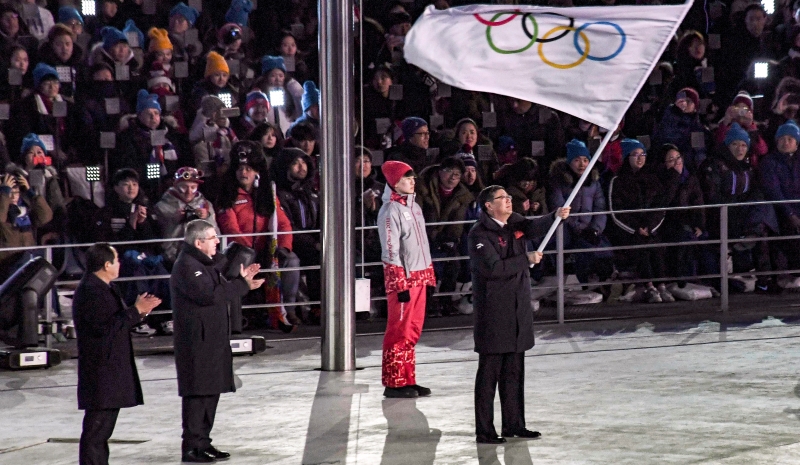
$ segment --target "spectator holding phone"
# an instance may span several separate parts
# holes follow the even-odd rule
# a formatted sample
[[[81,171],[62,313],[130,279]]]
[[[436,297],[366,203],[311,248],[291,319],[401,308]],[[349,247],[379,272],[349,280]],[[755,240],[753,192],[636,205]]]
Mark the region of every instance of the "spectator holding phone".
[[[40,226],[49,222],[52,218],[52,211],[43,197],[30,187],[24,176],[5,173],[0,176],[0,248],[11,247],[31,247],[36,245],[36,229]],[[26,251],[0,251],[0,282],[4,281],[30,258],[30,253]]]
[[[753,110],[753,102],[752,98],[748,92],[742,90],[737,95],[727,109],[723,118],[720,122],[715,134],[716,144],[723,144],[729,129],[734,122],[747,132],[750,140],[749,160],[752,167],[756,167],[759,159],[766,155],[769,150],[767,143],[761,135],[754,119]]]

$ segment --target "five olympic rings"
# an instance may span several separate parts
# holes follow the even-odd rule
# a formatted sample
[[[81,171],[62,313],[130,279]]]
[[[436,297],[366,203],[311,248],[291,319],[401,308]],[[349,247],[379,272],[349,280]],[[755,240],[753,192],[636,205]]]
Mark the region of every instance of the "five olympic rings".
[[[589,22],[577,27],[573,26],[575,19],[556,13],[548,12],[543,14],[562,17],[569,20],[569,25],[558,25],[539,37],[539,25],[532,13],[521,13],[518,9],[511,12],[503,12],[497,13],[489,20],[484,19],[478,13],[473,16],[482,24],[486,25],[486,39],[491,49],[500,54],[514,54],[521,53],[531,48],[535,43],[539,44],[537,48],[538,55],[545,64],[558,69],[568,69],[576,67],[588,59],[592,61],[608,61],[619,55],[626,45],[626,34],[620,26],[614,23],[606,21]],[[621,39],[621,43],[615,51],[609,55],[600,57],[591,55],[589,38],[585,33],[586,29],[594,25],[603,25],[612,27],[617,31]],[[506,25],[520,15],[522,27],[525,34],[531,41],[521,48],[508,50],[498,47],[494,42],[491,35],[491,27]],[[570,32],[574,32],[573,44],[580,57],[574,63],[562,64],[555,63],[545,57],[543,49],[544,44],[556,41],[567,36]],[[529,31],[528,22],[532,25],[533,32]],[[498,19],[504,15],[511,15],[503,19]],[[579,42],[579,38],[584,43],[583,48]],[[552,37],[556,32],[560,33]]]

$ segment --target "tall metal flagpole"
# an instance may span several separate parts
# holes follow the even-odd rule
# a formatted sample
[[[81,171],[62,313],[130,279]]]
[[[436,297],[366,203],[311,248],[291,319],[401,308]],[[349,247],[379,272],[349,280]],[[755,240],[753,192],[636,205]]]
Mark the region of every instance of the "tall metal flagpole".
[[[324,330],[322,341],[322,369],[326,371],[350,371],[355,369],[355,274],[353,226],[353,170],[352,166],[353,142],[352,129],[354,102],[353,95],[353,0],[319,0],[319,34],[322,142],[321,175],[322,245],[322,323]]]
[[[589,175],[593,167],[599,158],[607,144],[610,140],[619,123],[613,129],[609,129],[600,144],[585,170],[579,179],[575,187],[565,202],[564,207],[571,205],[572,202],[580,189]],[[561,221],[560,217],[556,216],[555,220],[547,233],[538,249],[539,252],[543,252],[547,244],[552,237]]]

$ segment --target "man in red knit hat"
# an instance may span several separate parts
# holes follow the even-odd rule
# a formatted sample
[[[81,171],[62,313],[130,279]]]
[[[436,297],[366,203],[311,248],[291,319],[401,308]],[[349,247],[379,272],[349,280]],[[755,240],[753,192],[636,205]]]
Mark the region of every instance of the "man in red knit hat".
[[[415,346],[420,336],[425,317],[426,287],[436,284],[422,210],[415,200],[415,175],[410,165],[397,161],[386,161],[381,168],[387,182],[383,197],[383,203],[378,216],[378,229],[381,241],[385,283],[388,305],[388,320],[383,344],[382,383],[385,387],[384,396],[392,398],[412,398],[431,395],[431,390],[416,384],[415,371]]]

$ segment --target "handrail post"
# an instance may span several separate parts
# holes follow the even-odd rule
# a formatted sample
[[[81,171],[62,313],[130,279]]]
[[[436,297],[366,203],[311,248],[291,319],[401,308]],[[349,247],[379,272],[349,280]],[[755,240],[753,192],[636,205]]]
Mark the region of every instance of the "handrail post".
[[[559,324],[565,324],[564,309],[565,280],[564,269],[564,232],[563,223],[558,226],[556,233],[557,265],[557,280],[558,284],[557,293],[557,311]]]
[[[45,309],[46,315],[45,319],[47,326],[44,331],[46,348],[48,349],[52,348],[53,338],[52,334],[53,310],[53,299],[57,297],[56,287],[54,285],[48,292],[45,299]],[[53,252],[52,247],[48,246],[45,250],[45,259],[47,262],[52,264],[53,260]]]
[[[729,291],[727,259],[728,253],[728,206],[724,205],[720,207],[720,283],[720,294],[721,300],[720,307],[723,312],[727,312],[729,308]]]

